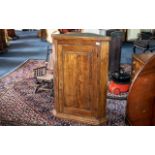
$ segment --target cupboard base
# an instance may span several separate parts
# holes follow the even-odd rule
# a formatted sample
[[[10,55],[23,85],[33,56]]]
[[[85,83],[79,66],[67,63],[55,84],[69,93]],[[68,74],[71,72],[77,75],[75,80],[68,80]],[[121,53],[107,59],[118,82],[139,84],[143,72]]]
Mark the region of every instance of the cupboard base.
[[[107,120],[106,117],[104,117],[100,119],[92,118],[87,118],[89,117],[86,118],[78,116],[67,114],[57,113],[55,116],[55,117],[67,120],[74,121],[81,123],[87,124],[90,125],[105,125]]]

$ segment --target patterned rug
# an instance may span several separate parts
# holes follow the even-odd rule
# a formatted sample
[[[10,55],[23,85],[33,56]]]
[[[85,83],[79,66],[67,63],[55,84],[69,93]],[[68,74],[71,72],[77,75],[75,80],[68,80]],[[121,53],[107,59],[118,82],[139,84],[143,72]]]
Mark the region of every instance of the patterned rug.
[[[54,101],[53,97],[50,96],[50,92],[46,91],[38,93],[34,93],[36,86],[36,82],[34,78],[33,77],[33,69],[36,68],[46,65],[44,61],[34,60],[28,60],[27,62],[22,65],[16,70],[5,77],[2,78],[0,84],[0,98],[1,96],[0,105],[0,125],[47,125],[64,126],[68,126],[72,125],[76,126],[83,125],[87,125],[71,121],[68,121],[56,118],[52,115],[52,111],[54,107]],[[126,101],[125,99],[121,100],[117,99],[107,99],[107,118],[108,120],[106,125],[113,125],[122,126],[126,125],[125,122],[125,117]]]

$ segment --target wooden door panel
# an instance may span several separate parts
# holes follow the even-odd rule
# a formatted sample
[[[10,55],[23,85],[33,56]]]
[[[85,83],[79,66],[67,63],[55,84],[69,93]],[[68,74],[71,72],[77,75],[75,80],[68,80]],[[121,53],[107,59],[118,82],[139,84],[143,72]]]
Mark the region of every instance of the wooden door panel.
[[[80,53],[81,54],[87,52],[85,53],[92,52],[96,47],[91,46],[93,45],[87,45],[81,46],[77,44],[78,45],[71,45],[73,46],[69,45],[71,46],[65,45],[63,47],[63,51],[67,52],[76,53]]]
[[[63,80],[62,78],[63,84],[63,101],[64,107],[63,111],[71,114],[73,113],[77,115],[83,115],[83,114],[87,115],[91,115],[92,113],[93,89],[93,84],[96,84],[95,82],[93,83],[93,72],[94,68],[93,61],[94,57],[97,57],[97,55],[94,51],[92,46],[87,46],[82,48],[78,46],[68,46],[70,47],[64,46],[62,49],[62,64],[63,68],[62,70]]]
[[[90,69],[90,58],[86,55],[75,54],[65,53],[64,58],[64,90],[65,102],[65,106],[71,106],[83,109],[89,108],[90,107],[89,102],[90,98],[89,100],[90,95],[89,88],[88,90],[90,83],[89,85],[91,79],[90,78],[92,73]],[[72,61],[70,60],[71,58],[72,60]],[[84,102],[85,104],[82,103]]]
[[[64,68],[63,69],[63,76],[64,76],[63,80],[64,86],[63,85],[64,91],[63,90],[64,94],[63,92],[64,100],[64,106],[73,107],[76,102],[76,91],[75,87],[77,84],[76,78],[75,78],[77,75],[77,70],[73,69],[76,68],[77,68],[77,61],[76,57],[78,57],[74,54],[64,54],[63,59],[64,59],[63,64]],[[70,61],[73,60],[75,61]]]

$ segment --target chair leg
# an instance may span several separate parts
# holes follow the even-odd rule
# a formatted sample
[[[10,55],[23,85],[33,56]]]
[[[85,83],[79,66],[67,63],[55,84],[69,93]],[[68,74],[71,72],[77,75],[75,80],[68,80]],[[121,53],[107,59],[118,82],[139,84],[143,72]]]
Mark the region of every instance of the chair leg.
[[[133,52],[135,55],[136,51],[136,46],[134,46],[133,48]]]
[[[150,51],[151,53],[155,51],[155,49],[151,49]]]
[[[50,94],[53,98],[54,96],[54,86],[53,79],[51,83],[50,82],[50,87],[49,87],[51,91],[51,94]]]
[[[36,88],[35,93],[37,93],[39,89],[41,86],[42,85],[38,85]]]
[[[50,96],[53,97],[54,97],[54,90],[52,88],[51,91]]]
[[[144,49],[143,52],[144,53],[148,50],[146,49]]]

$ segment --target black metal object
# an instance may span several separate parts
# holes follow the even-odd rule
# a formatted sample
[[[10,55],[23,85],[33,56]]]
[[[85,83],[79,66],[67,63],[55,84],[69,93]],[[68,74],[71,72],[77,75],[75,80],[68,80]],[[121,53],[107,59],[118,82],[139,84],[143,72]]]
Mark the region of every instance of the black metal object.
[[[129,84],[130,82],[131,77],[130,76],[127,72],[126,74],[123,69],[120,69],[120,72],[116,72],[112,73],[112,80],[117,83],[124,84]]]

